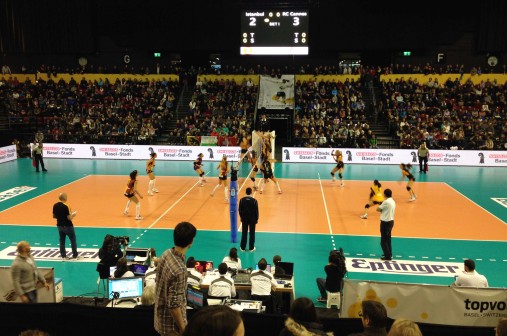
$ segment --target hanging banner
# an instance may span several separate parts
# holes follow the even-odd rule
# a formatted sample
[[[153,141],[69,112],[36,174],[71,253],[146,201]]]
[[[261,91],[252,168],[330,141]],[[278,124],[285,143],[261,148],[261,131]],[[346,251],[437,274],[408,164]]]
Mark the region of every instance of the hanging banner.
[[[350,280],[344,280],[344,296],[342,308],[342,317],[358,317],[361,310],[361,301],[366,300],[374,300],[380,302],[386,307],[388,316],[392,319],[403,318],[422,323],[446,325],[483,327],[493,327],[498,323],[498,319],[507,317],[507,290],[503,288],[471,288],[447,286],[411,284]]]
[[[261,75],[260,78],[258,108],[273,109],[283,109],[288,108],[293,109],[295,101],[294,98],[294,75],[287,75],[275,76]]]

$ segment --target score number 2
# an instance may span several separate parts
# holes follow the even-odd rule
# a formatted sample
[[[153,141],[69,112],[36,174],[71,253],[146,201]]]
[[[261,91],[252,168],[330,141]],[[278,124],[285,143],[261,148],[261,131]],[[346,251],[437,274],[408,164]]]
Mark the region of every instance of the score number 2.
[[[251,17],[250,20],[249,26],[256,26],[256,19],[255,17]]]

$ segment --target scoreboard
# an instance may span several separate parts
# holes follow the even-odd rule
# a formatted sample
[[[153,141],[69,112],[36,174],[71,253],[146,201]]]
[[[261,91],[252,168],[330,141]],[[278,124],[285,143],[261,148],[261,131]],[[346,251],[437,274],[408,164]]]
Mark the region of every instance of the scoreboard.
[[[308,45],[309,10],[278,10],[250,10],[241,12],[241,34],[240,55],[308,55],[309,50]]]

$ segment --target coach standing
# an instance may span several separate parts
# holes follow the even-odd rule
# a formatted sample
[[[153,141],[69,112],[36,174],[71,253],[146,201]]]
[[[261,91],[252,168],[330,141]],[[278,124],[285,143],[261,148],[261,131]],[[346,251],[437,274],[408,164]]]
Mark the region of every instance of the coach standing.
[[[425,174],[426,174],[428,166],[427,168],[427,166],[429,154],[429,150],[426,146],[426,144],[427,143],[423,142],[418,149],[418,156],[420,171],[421,172]]]
[[[71,209],[67,202],[67,194],[62,192],[59,196],[59,202],[55,203],[53,207],[53,216],[57,221],[57,226],[59,234],[60,244],[60,250],[61,256],[64,261],[74,259],[74,260],[78,259],[77,245],[75,232],[72,220],[76,215],[77,211],[71,213]],[[72,253],[72,258],[67,258],[66,253],[65,242],[68,235],[71,243]]]
[[[392,197],[392,192],[389,188],[384,190],[385,199],[382,204],[378,205],[377,211],[381,212],[380,221],[381,243],[380,243],[384,254],[381,258],[381,260],[392,260],[391,232],[394,225],[394,217],[396,204]]]
[[[259,216],[258,207],[258,203],[256,199],[251,196],[252,192],[252,188],[248,187],[246,190],[246,196],[242,198],[239,203],[239,214],[241,219],[242,225],[242,234],[240,246],[242,252],[244,252],[246,248],[247,239],[247,235],[249,231],[249,248],[250,252],[255,251],[255,227],[258,221]]]

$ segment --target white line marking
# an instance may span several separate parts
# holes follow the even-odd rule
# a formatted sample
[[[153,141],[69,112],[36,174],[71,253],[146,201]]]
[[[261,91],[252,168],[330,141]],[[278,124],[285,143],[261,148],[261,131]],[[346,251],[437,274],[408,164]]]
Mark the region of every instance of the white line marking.
[[[495,215],[478,204],[469,198],[464,195],[460,192],[452,187],[448,184],[444,182],[441,182],[445,185],[452,189],[464,198],[475,205],[491,215],[497,219],[505,225],[507,225],[507,223]]]
[[[1,213],[13,208],[14,208],[25,203],[30,202],[33,200],[38,198],[55,191],[56,190],[67,186],[77,182],[81,180],[91,176],[92,175],[87,175],[83,177],[66,184],[52,190],[46,192],[35,197],[29,199],[23,202],[19,203],[1,211],[0,212]]]
[[[329,232],[332,236],[333,234],[333,233],[330,221],[328,208],[327,205],[322,184],[322,180],[320,178],[320,173],[318,173],[318,178],[322,196],[325,209],[326,216],[329,230]]]
[[[450,257],[449,260],[456,260],[456,258],[452,257]]]
[[[427,259],[430,258],[426,256],[422,256],[422,259]]]

